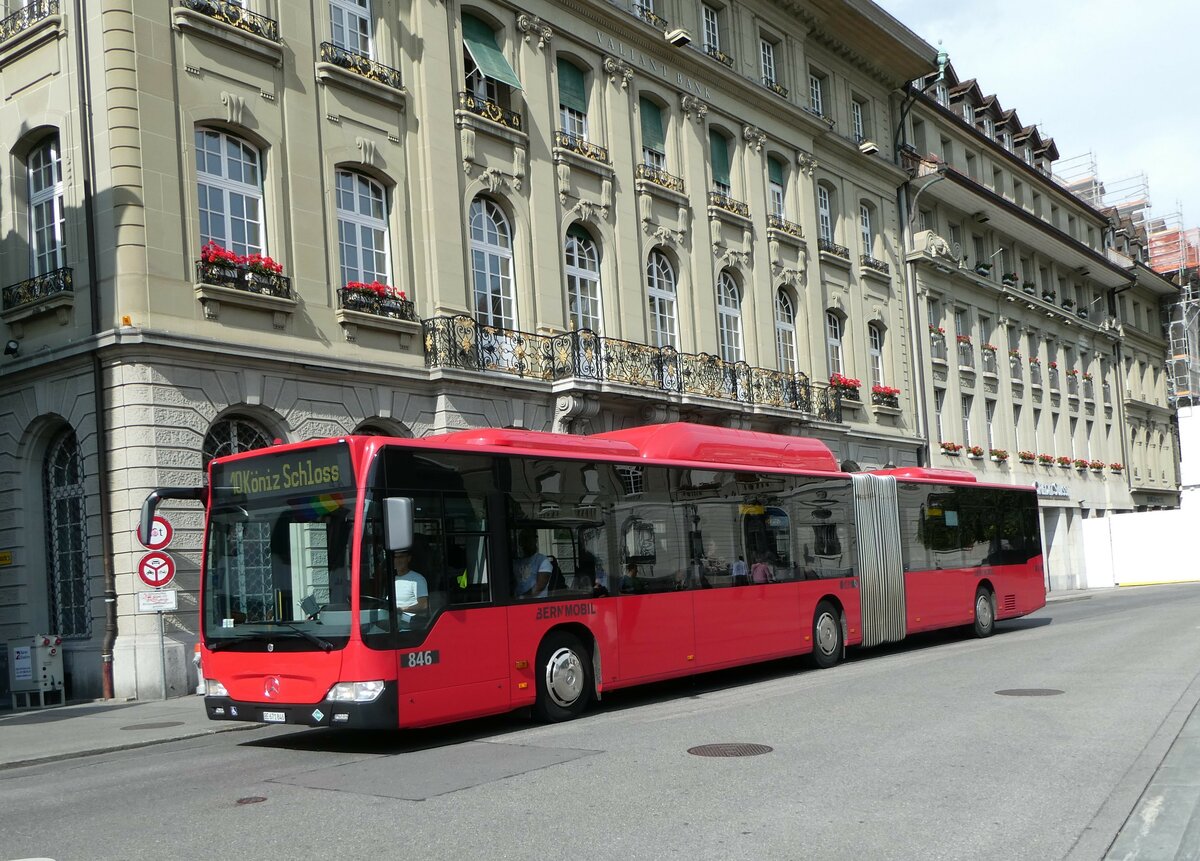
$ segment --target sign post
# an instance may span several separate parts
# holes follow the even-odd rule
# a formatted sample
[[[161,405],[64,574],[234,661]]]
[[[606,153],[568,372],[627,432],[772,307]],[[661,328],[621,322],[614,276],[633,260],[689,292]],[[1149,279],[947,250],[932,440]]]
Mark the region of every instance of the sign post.
[[[177,610],[177,591],[170,589],[164,590],[137,592],[138,613],[153,612],[157,614],[160,651],[161,691],[163,700],[167,700],[164,617],[164,612]]]

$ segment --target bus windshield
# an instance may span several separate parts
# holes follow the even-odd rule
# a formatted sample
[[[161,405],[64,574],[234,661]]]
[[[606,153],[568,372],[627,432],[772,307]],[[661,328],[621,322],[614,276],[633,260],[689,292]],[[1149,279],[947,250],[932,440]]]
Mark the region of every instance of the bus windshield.
[[[314,651],[345,647],[351,628],[351,583],[349,550],[352,537],[355,495],[348,446],[338,444],[279,455],[267,451],[255,457],[214,464],[202,600],[204,640],[209,648],[251,651]]]

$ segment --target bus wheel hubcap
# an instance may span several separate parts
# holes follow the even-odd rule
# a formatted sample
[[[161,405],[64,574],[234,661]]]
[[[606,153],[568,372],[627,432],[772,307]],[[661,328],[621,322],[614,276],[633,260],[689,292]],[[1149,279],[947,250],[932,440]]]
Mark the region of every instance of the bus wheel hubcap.
[[[992,620],[991,603],[986,595],[980,595],[976,604],[976,616],[980,625],[985,628],[990,627]]]
[[[816,626],[816,644],[822,653],[831,655],[835,651],[837,642],[837,622],[831,614],[825,613],[818,620]]]
[[[546,690],[553,701],[560,706],[568,707],[575,703],[582,693],[585,675],[579,657],[569,648],[560,648],[550,658],[546,667]]]

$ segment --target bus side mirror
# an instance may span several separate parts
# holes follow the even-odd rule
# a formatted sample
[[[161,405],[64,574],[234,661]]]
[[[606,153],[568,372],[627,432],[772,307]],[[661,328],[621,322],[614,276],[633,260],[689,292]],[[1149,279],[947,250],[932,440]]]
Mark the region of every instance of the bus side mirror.
[[[411,548],[413,541],[413,514],[414,504],[412,498],[402,497],[393,497],[385,499],[385,546],[388,551],[402,550]]]

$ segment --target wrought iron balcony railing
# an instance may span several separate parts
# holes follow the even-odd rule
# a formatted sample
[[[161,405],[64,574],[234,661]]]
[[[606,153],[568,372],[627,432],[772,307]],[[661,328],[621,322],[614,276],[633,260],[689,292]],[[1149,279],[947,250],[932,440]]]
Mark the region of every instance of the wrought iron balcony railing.
[[[650,7],[640,4],[633,4],[634,13],[645,22],[655,27],[664,31],[668,28],[669,22],[664,18],[653,11]]]
[[[635,166],[635,177],[652,183],[676,192],[683,193],[685,188],[683,179],[668,173],[664,170],[647,164],[640,164]]]
[[[803,238],[803,230],[800,224],[790,221],[778,215],[770,215],[768,218],[768,227],[788,234],[799,238]]]
[[[7,312],[24,305],[28,305],[61,293],[73,293],[72,270],[68,267],[63,267],[44,274],[4,287],[1,295],[0,310]]]
[[[395,89],[402,89],[401,75],[398,70],[378,62],[363,54],[346,49],[329,42],[321,42],[321,60],[332,64],[365,78]]]
[[[458,100],[459,108],[516,131],[523,131],[523,122],[520,114],[506,109],[489,100],[480,98],[472,93],[463,91],[459,93]]]
[[[863,268],[883,274],[890,274],[890,268],[888,263],[865,254],[860,257],[860,263]]]
[[[770,90],[782,98],[787,99],[789,94],[789,89],[771,78],[763,77],[762,82],[763,86]]]
[[[728,362],[714,355],[681,353],[671,347],[658,347],[601,336],[586,329],[555,335],[542,335],[480,324],[468,315],[429,318],[422,321],[426,366],[499,373],[550,382],[574,379],[616,383],[681,395],[695,395],[744,404],[754,404],[796,410],[830,422],[841,422],[841,395],[822,384],[813,384],[805,374],[750,367],[746,362]]]
[[[558,129],[555,133],[555,142],[558,147],[603,163],[609,163],[609,154],[606,148],[580,137]]]
[[[822,238],[818,243],[819,250],[832,255],[849,261],[850,255],[848,248],[837,244],[830,240]]]
[[[873,405],[884,406],[894,408],[899,408],[899,398],[898,394],[891,394],[872,392],[871,397],[871,401]]]
[[[223,287],[249,293],[287,299],[293,299],[289,278],[279,274],[255,271],[244,267],[198,260],[196,264],[196,275],[199,283]]]
[[[708,195],[708,206],[716,208],[745,218],[749,218],[749,207],[746,203],[736,200],[729,196],[721,192],[715,191],[710,191]]]
[[[280,42],[279,24],[276,20],[250,11],[239,3],[222,0],[180,0],[180,6],[274,42]]]
[[[40,21],[52,15],[59,14],[59,0],[28,0],[13,13],[0,20],[0,43],[30,28]]]
[[[356,311],[385,318],[418,322],[413,301],[404,298],[390,297],[344,288],[337,289],[339,307],[346,310]]]
[[[730,55],[719,48],[711,45],[705,45],[703,51],[710,57],[730,68],[734,67],[734,58]]]

